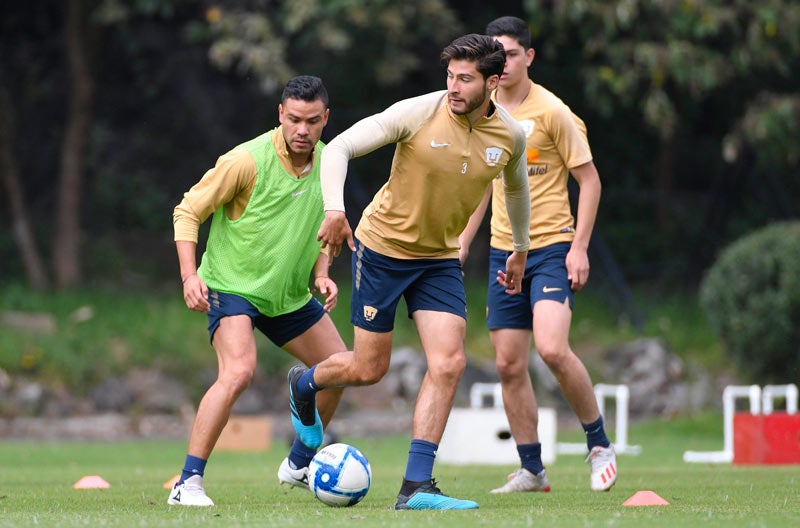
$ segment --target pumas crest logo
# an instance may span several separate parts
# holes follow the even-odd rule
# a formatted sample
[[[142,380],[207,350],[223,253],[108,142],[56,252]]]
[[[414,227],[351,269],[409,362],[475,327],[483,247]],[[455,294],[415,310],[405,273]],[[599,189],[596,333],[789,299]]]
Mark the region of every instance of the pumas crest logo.
[[[526,138],[532,135],[535,128],[535,121],[531,120],[523,120],[518,122],[524,130]]]
[[[501,148],[497,147],[487,147],[485,151],[485,155],[486,163],[490,166],[496,166],[499,162],[501,158],[503,152]]]
[[[364,306],[363,311],[364,317],[366,321],[370,321],[374,320],[374,319],[377,314],[378,310],[375,308],[371,306]]]

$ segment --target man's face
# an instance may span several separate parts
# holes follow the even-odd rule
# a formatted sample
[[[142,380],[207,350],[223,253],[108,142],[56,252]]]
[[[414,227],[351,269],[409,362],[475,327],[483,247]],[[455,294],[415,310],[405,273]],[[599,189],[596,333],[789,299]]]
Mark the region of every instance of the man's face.
[[[459,115],[469,114],[482,106],[486,101],[491,91],[497,84],[498,77],[494,75],[485,80],[481,73],[476,69],[477,63],[472,61],[452,59],[449,63],[447,69],[447,79],[448,99],[450,107],[454,114]]]
[[[506,53],[506,61],[503,73],[500,79],[500,86],[506,88],[515,85],[528,79],[528,67],[531,65],[534,58],[534,51],[531,47],[526,51],[522,45],[513,37],[503,35],[494,38],[503,45]]]
[[[287,145],[290,151],[297,154],[310,154],[321,137],[322,131],[328,120],[329,110],[321,100],[309,102],[298,99],[289,98],[279,105],[279,121],[283,127],[282,132]]]

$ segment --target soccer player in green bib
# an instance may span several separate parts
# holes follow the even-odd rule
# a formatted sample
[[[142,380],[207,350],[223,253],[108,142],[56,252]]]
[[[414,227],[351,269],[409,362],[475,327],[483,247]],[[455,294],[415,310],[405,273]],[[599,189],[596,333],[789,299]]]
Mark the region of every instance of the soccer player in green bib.
[[[324,216],[318,163],[323,146],[320,138],[329,116],[327,91],[319,77],[299,76],[288,81],[278,108],[280,126],[226,152],[185,195],[174,211],[174,229],[185,302],[189,309],[207,314],[211,343],[218,357],[218,377],[200,402],[190,436],[184,468],[167,501],[170,505],[210,506],[214,504],[202,487],[206,463],[229,417],[234,403],[250,382],[255,371],[257,356],[254,328],[306,365],[313,365],[347,348],[327,313],[337,304],[338,286],[328,277],[329,257],[315,237]],[[297,438],[277,474],[281,483],[307,488],[307,466],[322,441],[322,426],[332,418],[343,391],[334,387],[319,394],[319,412],[311,417],[317,424],[318,438]],[[212,223],[200,267],[195,266],[199,226],[213,213]],[[311,295],[308,284],[313,271],[315,288],[324,298],[324,305]]]

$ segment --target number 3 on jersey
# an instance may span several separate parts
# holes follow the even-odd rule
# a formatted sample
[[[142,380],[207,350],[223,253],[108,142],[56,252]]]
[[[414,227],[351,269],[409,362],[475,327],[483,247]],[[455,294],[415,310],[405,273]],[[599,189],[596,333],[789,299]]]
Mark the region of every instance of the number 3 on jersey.
[[[464,162],[462,163],[461,174],[465,174],[467,171],[468,166],[468,162]]]

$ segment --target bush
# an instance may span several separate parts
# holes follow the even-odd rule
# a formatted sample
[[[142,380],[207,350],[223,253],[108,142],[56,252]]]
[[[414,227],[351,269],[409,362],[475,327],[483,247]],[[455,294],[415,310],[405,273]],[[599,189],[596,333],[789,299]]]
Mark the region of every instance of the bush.
[[[752,380],[758,383],[781,383],[796,382],[800,376],[800,271],[800,221],[773,224],[740,239],[724,249],[703,280],[700,291],[700,302],[708,316],[712,327],[719,336],[728,352],[746,375],[752,375]]]

